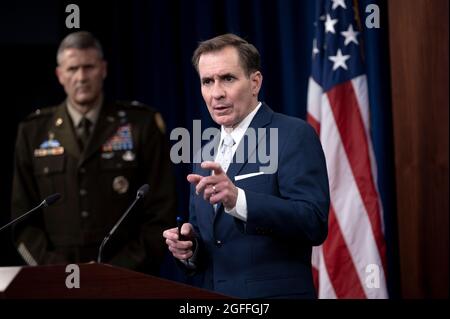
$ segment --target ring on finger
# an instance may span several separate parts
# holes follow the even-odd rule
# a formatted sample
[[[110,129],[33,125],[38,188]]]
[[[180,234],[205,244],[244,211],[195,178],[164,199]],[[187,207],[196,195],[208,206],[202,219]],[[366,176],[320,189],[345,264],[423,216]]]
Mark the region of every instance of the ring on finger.
[[[218,192],[216,190],[216,189],[215,185],[212,186],[213,192],[214,193]]]

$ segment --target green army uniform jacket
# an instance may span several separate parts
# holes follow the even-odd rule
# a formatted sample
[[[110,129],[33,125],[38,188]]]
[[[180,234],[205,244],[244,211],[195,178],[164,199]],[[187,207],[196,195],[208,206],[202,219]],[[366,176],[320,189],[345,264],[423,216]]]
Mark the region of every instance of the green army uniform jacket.
[[[15,165],[13,182],[12,211],[13,218],[17,217],[37,204],[50,194],[61,193],[62,197],[57,203],[28,217],[14,227],[14,240],[19,252],[29,264],[46,264],[96,261],[99,247],[104,238],[135,198],[137,189],[145,183],[150,184],[150,191],[128,216],[103,249],[103,262],[150,273],[157,273],[165,251],[165,245],[162,235],[162,231],[174,225],[176,212],[175,184],[170,161],[168,146],[163,130],[162,117],[152,108],[136,103],[105,102],[102,106],[98,119],[85,149],[81,152],[65,102],[59,106],[38,110],[19,125],[15,154]]]

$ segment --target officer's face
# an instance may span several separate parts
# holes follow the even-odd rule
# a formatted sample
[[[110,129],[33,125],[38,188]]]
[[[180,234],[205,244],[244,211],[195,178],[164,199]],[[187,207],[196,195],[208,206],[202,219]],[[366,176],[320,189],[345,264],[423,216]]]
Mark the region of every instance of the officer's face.
[[[201,91],[206,104],[212,117],[215,122],[226,127],[234,127],[246,117],[256,106],[258,102],[258,95],[262,81],[262,74],[258,71],[253,73],[248,77],[240,64],[237,49],[230,47],[226,47],[219,51],[206,53],[201,55],[199,61],[198,68],[201,81]]]
[[[77,49],[71,48],[65,50],[60,54],[58,67],[56,69],[56,73],[59,81],[63,87],[71,103],[75,106],[91,106],[97,102],[102,93],[103,81],[107,75],[106,62],[98,56],[98,52],[94,49]]]

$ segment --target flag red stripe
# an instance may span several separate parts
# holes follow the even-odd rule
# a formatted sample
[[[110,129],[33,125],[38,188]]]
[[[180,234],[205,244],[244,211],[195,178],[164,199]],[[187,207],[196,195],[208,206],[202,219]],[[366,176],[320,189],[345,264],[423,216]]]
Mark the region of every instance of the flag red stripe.
[[[320,122],[318,121],[308,112],[307,115],[307,121],[315,130],[318,136],[320,136]]]
[[[319,293],[319,271],[316,267],[312,266],[313,281],[315,289],[317,296]]]
[[[330,205],[329,216],[329,236],[323,245],[323,255],[328,274],[337,298],[366,298],[366,296],[356,269],[347,246],[336,218],[336,214],[332,205]]]
[[[355,93],[354,89],[351,82],[347,81],[334,87],[327,93],[335,120],[356,182],[369,218],[372,228],[379,254],[383,264],[383,268],[386,269],[385,250],[385,244],[382,232],[380,210],[378,196],[373,179],[370,161],[368,142]]]

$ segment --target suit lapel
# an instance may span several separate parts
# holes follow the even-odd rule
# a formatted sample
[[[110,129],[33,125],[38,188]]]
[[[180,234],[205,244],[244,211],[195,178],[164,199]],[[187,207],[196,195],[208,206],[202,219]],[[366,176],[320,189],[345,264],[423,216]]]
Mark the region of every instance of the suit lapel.
[[[257,145],[266,137],[265,130],[263,130],[265,133],[258,137],[258,128],[262,128],[266,126],[270,123],[272,118],[273,112],[264,102],[251,122],[249,128],[255,129],[255,134],[258,141],[249,146],[247,141],[245,143],[245,135],[241,140],[237,148],[232,161],[227,171],[227,175],[234,184],[234,178],[242,169],[252,155],[257,149]],[[223,204],[221,203],[217,206],[217,211],[214,217],[214,225],[216,224],[222,214],[224,210]],[[237,154],[244,154],[243,159],[240,163],[236,163]]]
[[[264,102],[251,122],[248,129],[251,128],[255,131],[255,134],[257,139],[257,143],[252,143],[250,145],[245,141],[245,137],[241,140],[233,157],[233,160],[228,169],[227,174],[229,178],[233,181],[235,176],[241,171],[244,166],[257,150],[257,146],[265,137],[265,130],[262,130],[264,133],[259,136],[258,128],[262,128],[267,126],[271,121],[273,112]],[[236,162],[237,154],[243,154],[243,160],[239,163]]]

